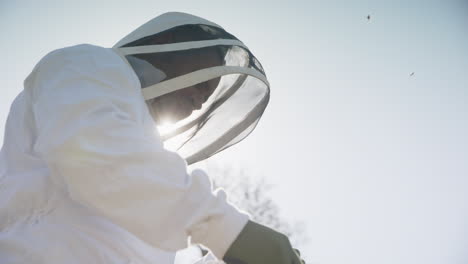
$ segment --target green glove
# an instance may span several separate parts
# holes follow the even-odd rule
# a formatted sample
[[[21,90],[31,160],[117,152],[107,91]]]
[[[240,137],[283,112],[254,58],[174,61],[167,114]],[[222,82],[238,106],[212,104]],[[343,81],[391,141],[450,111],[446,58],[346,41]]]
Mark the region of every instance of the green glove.
[[[299,251],[292,248],[288,238],[284,235],[272,229],[254,222],[249,221],[236,239],[230,247],[223,258],[224,261],[228,264],[297,264],[306,263],[300,259]]]

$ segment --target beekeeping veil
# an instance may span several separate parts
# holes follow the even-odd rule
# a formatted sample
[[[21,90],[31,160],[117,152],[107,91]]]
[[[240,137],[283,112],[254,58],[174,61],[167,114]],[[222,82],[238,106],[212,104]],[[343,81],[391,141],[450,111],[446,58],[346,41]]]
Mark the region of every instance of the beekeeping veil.
[[[168,127],[159,127],[159,132],[167,148],[177,151],[189,164],[203,160],[229,147],[245,138],[256,126],[269,100],[269,85],[261,64],[244,44],[217,24],[189,14],[170,12],[154,18],[126,36],[113,47],[130,65],[135,71],[140,80],[143,95],[148,105],[156,98],[169,93],[215,79],[220,81],[207,100],[199,110],[194,111],[187,117]],[[219,65],[196,69],[189,72],[180,71],[176,76],[167,74],[155,67],[153,61],[170,56],[191,56],[198,53],[202,54],[208,50],[220,55]],[[182,36],[179,32],[185,32]],[[171,38],[167,35],[176,36]]]

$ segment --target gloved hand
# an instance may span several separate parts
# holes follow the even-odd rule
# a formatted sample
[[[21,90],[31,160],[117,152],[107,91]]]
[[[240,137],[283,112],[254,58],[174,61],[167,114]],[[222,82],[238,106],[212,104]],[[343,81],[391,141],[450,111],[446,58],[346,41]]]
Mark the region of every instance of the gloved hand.
[[[292,248],[288,238],[284,235],[272,229],[254,222],[249,221],[236,239],[230,247],[223,258],[224,261],[228,264],[297,264],[306,263],[300,259],[299,251]]]

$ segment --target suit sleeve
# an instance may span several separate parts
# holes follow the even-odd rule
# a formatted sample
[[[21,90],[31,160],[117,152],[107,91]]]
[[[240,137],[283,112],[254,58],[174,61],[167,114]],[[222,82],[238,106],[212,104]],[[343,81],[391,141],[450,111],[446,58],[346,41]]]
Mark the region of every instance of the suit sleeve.
[[[72,52],[57,52],[42,61],[35,78],[33,88],[33,108],[37,132],[37,139],[33,149],[48,163],[54,182],[63,187],[75,201],[88,207],[134,234],[151,245],[167,250],[176,250],[187,246],[187,239],[190,235],[192,243],[200,243],[210,248],[218,258],[222,257],[248,220],[248,216],[240,212],[227,202],[225,193],[221,190],[213,192],[209,177],[200,169],[188,174],[185,161],[177,154],[164,149],[159,139],[148,132],[141,120],[146,107],[140,92],[136,78],[128,67],[116,56],[81,52],[77,55]]]

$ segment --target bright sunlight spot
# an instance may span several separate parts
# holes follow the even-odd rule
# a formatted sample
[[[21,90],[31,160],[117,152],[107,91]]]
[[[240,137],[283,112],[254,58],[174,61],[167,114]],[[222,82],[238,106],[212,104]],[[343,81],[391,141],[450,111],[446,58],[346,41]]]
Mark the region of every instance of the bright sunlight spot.
[[[161,124],[157,126],[157,129],[161,135],[163,135],[169,132],[175,128],[175,125],[176,123],[169,120],[162,120]]]

